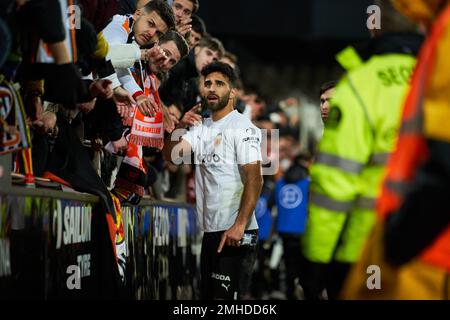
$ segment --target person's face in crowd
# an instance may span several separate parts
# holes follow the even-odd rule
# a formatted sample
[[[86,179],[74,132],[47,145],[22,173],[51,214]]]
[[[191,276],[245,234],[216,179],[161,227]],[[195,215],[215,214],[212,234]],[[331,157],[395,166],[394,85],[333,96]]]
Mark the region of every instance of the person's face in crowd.
[[[286,137],[280,137],[279,140],[279,162],[280,168],[282,172],[286,172],[288,170],[292,163],[292,157],[293,159],[292,152],[293,146],[295,142],[293,139]]]
[[[211,48],[205,47],[197,47],[193,50],[195,50],[195,60],[197,71],[199,72],[207,65],[219,59],[219,52],[209,49]]]
[[[263,114],[263,113],[265,109],[265,105],[263,101],[257,98],[256,98],[248,103],[251,108],[252,112],[252,120],[256,119]]]
[[[250,107],[251,111],[251,120],[253,121],[263,114],[264,111],[266,106],[264,101],[258,98],[257,94],[253,93],[242,94],[241,98],[248,107]]]
[[[229,81],[222,73],[218,72],[214,72],[205,77],[204,82],[203,96],[202,98],[204,107],[205,106],[213,112],[221,110],[227,106],[230,100],[234,98],[235,90],[230,87]]]
[[[175,106],[174,105],[170,105],[172,106],[168,107],[169,114],[170,114],[177,118],[176,119],[180,120],[182,115],[181,111]]]
[[[181,23],[182,19],[190,18],[193,14],[194,6],[193,2],[192,2],[188,0],[174,0],[172,6],[173,11],[175,15],[176,21],[177,26]]]
[[[292,143],[291,139],[290,139],[286,137],[280,137],[279,140],[279,157],[280,161],[286,159],[290,160],[291,159],[291,155]]]
[[[329,102],[333,94],[334,90],[334,88],[331,88],[323,93],[320,97],[320,110],[323,121],[325,121],[327,120],[330,107]]]
[[[174,41],[169,41],[162,44],[160,44],[161,49],[166,53],[167,59],[166,59],[159,64],[155,65],[151,65],[151,70],[153,73],[166,72],[167,72],[177,64],[181,58],[181,55]]]
[[[149,45],[155,43],[161,36],[167,32],[168,28],[166,23],[162,19],[155,11],[147,13],[142,9],[138,9],[134,15],[135,22],[133,28],[134,33],[136,42],[141,46]]]
[[[189,39],[189,43],[190,49],[191,49],[197,46],[197,45],[202,38],[202,35],[193,30],[191,30],[191,35]]]
[[[220,59],[220,63],[221,62],[228,64],[230,66],[234,69],[235,69],[236,65],[227,57],[223,57]]]
[[[242,100],[247,104],[251,104],[257,97],[257,95],[253,93],[250,93],[246,94],[245,91],[241,97]]]

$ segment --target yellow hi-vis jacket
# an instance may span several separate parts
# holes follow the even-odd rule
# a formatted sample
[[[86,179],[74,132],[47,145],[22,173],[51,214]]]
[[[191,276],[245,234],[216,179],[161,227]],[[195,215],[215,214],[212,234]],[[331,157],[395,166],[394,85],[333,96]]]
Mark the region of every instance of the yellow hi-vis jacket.
[[[330,110],[323,137],[319,145],[319,151],[316,161],[311,170],[311,197],[306,229],[302,243],[304,256],[312,262],[327,263],[333,260],[346,263],[353,263],[357,261],[366,239],[375,221],[375,202],[379,195],[386,162],[394,147],[400,122],[401,108],[409,85],[409,81],[416,62],[414,55],[398,52],[374,54],[364,62],[352,46],[338,54],[337,59],[347,72],[336,87],[330,103]]]

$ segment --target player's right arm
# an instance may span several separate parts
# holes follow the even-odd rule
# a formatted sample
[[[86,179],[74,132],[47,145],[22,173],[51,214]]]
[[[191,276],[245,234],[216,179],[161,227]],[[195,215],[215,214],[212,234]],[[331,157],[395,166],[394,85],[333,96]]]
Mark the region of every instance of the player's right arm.
[[[188,164],[191,158],[191,154],[195,148],[195,144],[197,139],[197,131],[193,127],[189,132],[184,129],[188,126],[192,126],[200,122],[201,122],[201,116],[195,112],[201,106],[197,105],[187,112],[185,114],[175,129],[171,133],[166,136],[164,146],[162,151],[164,159],[175,164]]]

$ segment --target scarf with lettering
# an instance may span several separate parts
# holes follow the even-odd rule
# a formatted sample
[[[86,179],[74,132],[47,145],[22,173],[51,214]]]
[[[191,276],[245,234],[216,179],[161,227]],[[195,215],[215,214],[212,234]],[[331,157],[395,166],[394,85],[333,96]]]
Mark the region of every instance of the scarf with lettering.
[[[162,111],[157,112],[154,117],[148,117],[143,115],[135,105],[130,115],[130,116],[124,119],[123,123],[127,126],[131,126],[130,142],[137,144],[137,145],[151,147],[162,149],[164,141],[164,132],[163,115]],[[156,76],[153,74],[145,74],[143,87],[145,96],[146,96],[155,101],[159,108],[161,110],[161,102],[157,88],[156,81]]]

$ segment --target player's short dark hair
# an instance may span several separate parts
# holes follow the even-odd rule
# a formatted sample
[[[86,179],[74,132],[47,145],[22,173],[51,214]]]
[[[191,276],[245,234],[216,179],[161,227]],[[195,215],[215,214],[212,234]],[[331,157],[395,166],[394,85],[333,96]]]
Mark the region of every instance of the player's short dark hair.
[[[216,72],[218,72],[225,76],[229,81],[231,87],[236,88],[237,76],[233,68],[229,65],[228,64],[216,61],[206,66],[202,69],[201,73],[205,78],[210,74]]]
[[[171,7],[166,1],[162,0],[152,0],[147,3],[143,8],[143,10],[147,13],[156,12],[166,24],[169,30],[174,29],[176,25],[176,22],[174,13]]]

